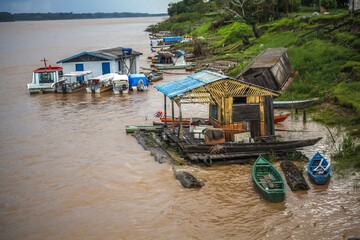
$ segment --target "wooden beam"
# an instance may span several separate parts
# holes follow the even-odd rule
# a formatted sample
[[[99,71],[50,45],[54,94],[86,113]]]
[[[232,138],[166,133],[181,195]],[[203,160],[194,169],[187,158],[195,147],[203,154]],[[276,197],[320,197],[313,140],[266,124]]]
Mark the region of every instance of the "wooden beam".
[[[166,105],[167,98],[165,94],[164,97],[164,113],[165,117],[164,115],[165,119],[165,126],[167,126],[167,105],[166,107],[167,103]]]
[[[172,130],[174,134],[175,132],[175,128],[174,113],[174,102],[175,101],[171,100],[172,115]]]

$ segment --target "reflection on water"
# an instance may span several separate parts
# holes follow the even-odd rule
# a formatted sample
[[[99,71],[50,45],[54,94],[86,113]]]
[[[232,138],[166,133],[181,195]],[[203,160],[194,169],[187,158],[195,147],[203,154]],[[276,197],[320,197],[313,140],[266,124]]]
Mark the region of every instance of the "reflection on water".
[[[132,20],[122,19],[0,23],[0,53],[9,57],[0,59],[1,80],[0,85],[0,239],[77,239],[227,239],[340,239],[352,236],[359,236],[359,190],[353,187],[354,176],[348,180],[337,179],[335,171],[328,185],[318,186],[310,183],[311,190],[304,192],[292,192],[288,187],[285,202],[276,204],[265,201],[254,186],[250,176],[251,165],[233,165],[206,167],[200,166],[188,166],[190,170],[208,182],[201,190],[184,190],[175,179],[170,165],[156,163],[151,155],[140,146],[133,137],[125,134],[125,124],[151,124],[154,119],[153,113],[163,109],[163,96],[151,86],[147,92],[135,92],[122,96],[115,96],[110,92],[94,95],[85,93],[30,95],[26,92],[26,83],[30,82],[32,68],[38,67],[41,58],[46,57],[53,62],[79,52],[116,46],[131,47],[143,53],[141,66],[148,67],[146,57],[149,53],[147,34],[142,30],[161,18],[141,18]],[[296,132],[277,131],[287,139],[324,137],[317,145],[302,150],[309,157],[319,150],[329,158],[336,145],[332,143],[327,128],[311,121],[303,124],[301,114],[288,119],[282,124],[277,124],[275,128],[300,131]],[[185,116],[207,116],[207,107],[186,106]],[[337,141],[341,141],[341,130],[330,128]],[[165,79],[156,85],[182,76],[178,75],[165,75]],[[71,42],[64,36],[71,36]],[[51,40],[43,40],[49,35]],[[23,45],[23,39],[27,39],[27,43]],[[129,38],[124,38],[125,31]]]

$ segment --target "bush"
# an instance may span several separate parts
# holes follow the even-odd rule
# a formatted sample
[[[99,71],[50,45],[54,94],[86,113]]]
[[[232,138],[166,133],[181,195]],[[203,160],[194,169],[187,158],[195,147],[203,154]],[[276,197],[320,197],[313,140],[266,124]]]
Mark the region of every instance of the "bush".
[[[336,6],[336,0],[322,0],[321,3],[321,5],[327,9],[334,9]]]
[[[335,167],[339,169],[354,168],[360,168],[360,145],[356,143],[354,138],[349,135],[345,135],[342,142],[339,146],[337,151],[331,156],[332,158],[335,162]]]

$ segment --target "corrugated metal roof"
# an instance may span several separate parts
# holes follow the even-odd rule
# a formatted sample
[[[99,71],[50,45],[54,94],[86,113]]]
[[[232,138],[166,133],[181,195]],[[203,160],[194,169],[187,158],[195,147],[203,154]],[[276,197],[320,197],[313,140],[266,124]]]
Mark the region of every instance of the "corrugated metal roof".
[[[98,54],[91,52],[82,52],[77,54],[76,54],[70,57],[57,61],[57,63],[64,63],[72,60],[81,56],[83,56],[87,55],[95,57],[106,60],[113,60],[113,58],[106,56]]]
[[[107,60],[116,60],[123,56],[122,47],[115,47],[117,48],[113,48],[100,50],[88,52],[83,52],[79,53],[67,58],[61,60],[56,63],[63,63],[68,62],[72,60],[81,56],[88,55],[102,59]],[[132,54],[128,56],[135,56],[142,55],[142,53],[132,50]]]
[[[171,98],[182,95],[184,93],[203,86],[216,81],[224,79],[229,79],[229,77],[218,73],[207,71],[202,71],[186,77],[180,79],[169,82],[161,85],[155,86],[156,89],[161,92],[168,97]]]
[[[265,51],[255,58],[255,60],[250,64],[249,68],[270,68],[276,64],[280,59],[280,57],[284,55],[287,51],[287,48],[269,48],[265,50]]]

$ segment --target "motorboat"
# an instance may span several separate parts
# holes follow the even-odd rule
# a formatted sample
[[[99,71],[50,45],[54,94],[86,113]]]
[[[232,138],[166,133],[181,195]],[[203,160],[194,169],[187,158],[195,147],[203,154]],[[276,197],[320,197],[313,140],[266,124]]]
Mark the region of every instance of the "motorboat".
[[[127,75],[122,74],[120,75],[121,74],[114,76],[113,81],[112,79],[113,89],[114,94],[119,94],[128,93],[129,91],[129,79]]]
[[[54,90],[58,93],[70,93],[75,92],[82,91],[86,89],[87,85],[86,77],[92,73],[91,71],[75,71],[77,72],[72,72],[64,74],[60,79],[58,82],[52,84],[52,87],[56,89]]]
[[[101,75],[87,80],[87,85],[86,89],[87,93],[99,93],[110,90],[113,88],[113,84],[112,82],[114,78],[115,77],[119,75],[118,73],[109,73],[107,74]]]
[[[55,92],[55,87],[54,89],[53,84],[58,82],[63,74],[63,68],[58,66],[50,66],[52,65],[47,66],[46,63],[47,59],[46,61],[45,59],[41,61],[44,61],[45,66],[37,69],[33,70],[32,78],[32,82],[26,85],[30,93],[38,93],[51,92]]]

